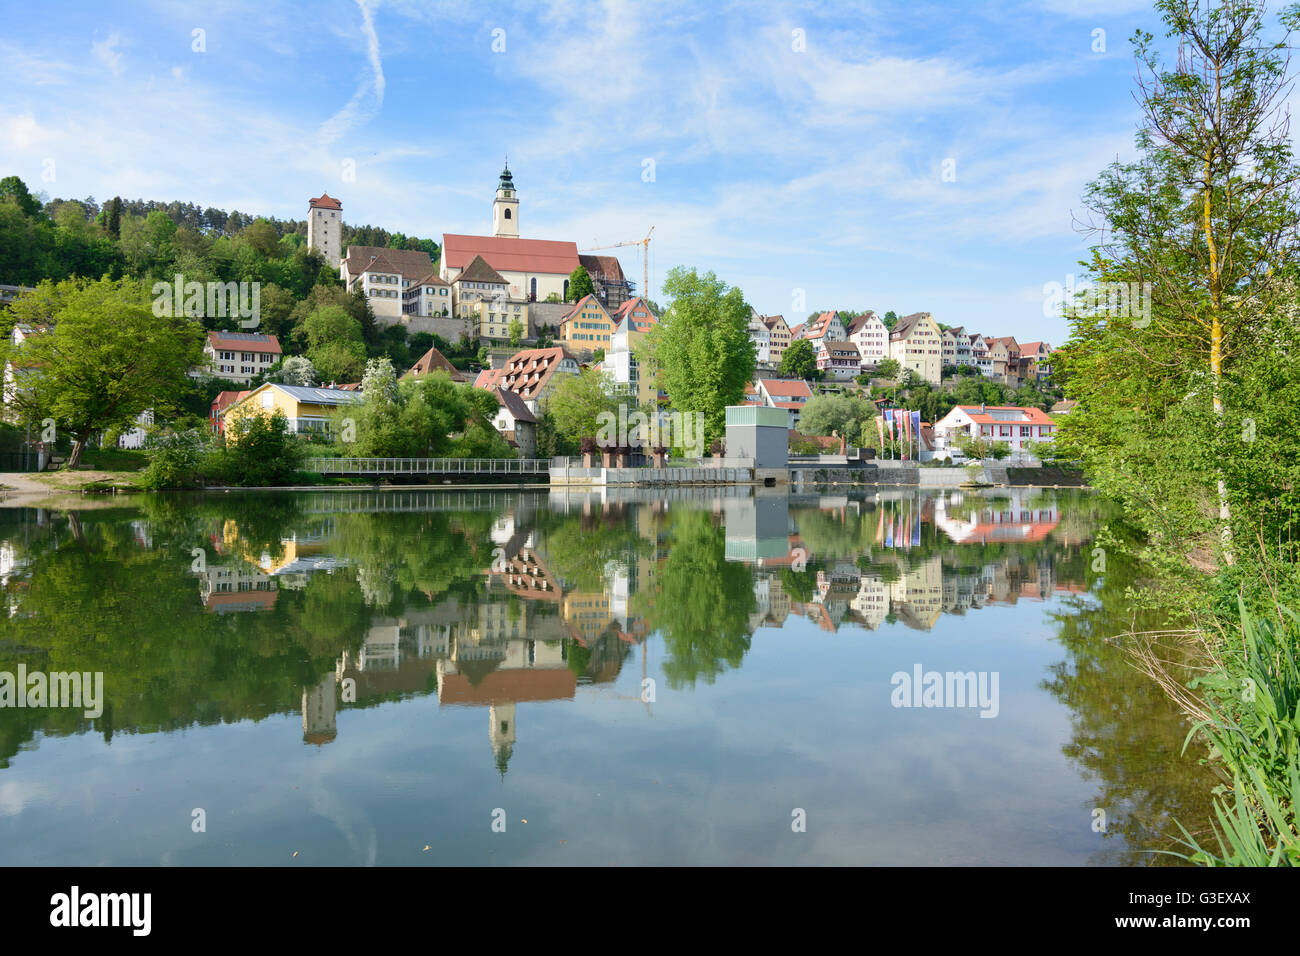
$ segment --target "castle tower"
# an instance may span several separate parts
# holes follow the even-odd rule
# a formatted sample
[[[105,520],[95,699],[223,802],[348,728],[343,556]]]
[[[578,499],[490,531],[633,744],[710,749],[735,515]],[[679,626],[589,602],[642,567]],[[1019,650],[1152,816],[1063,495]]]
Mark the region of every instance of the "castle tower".
[[[489,706],[489,718],[490,722],[489,737],[496,759],[496,767],[504,778],[516,738],[515,723],[516,704],[512,702],[505,702]]]
[[[336,717],[336,675],[331,673],[326,675],[318,684],[310,688],[304,688],[302,698],[303,742],[321,746],[335,739],[337,734]]]
[[[518,213],[519,203],[511,172],[509,171],[507,162],[502,172],[493,205],[493,233],[495,237],[519,238]]]
[[[331,267],[337,269],[340,264],[342,252],[341,241],[341,202],[325,193],[321,197],[309,199],[308,230],[308,247],[319,251]]]

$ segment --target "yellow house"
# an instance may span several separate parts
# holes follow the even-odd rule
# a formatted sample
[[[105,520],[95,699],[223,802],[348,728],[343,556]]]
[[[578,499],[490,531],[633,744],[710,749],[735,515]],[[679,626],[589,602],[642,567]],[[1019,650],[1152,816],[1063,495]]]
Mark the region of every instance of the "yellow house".
[[[521,338],[531,338],[528,303],[523,300],[506,299],[498,298],[462,302],[462,315],[470,318],[478,338],[494,341],[507,341],[510,336],[510,325],[517,320],[521,327]]]
[[[236,421],[248,415],[272,416],[276,411],[282,412],[288,421],[290,431],[299,434],[329,431],[331,417],[340,406],[360,404],[363,398],[358,390],[350,389],[293,386],[274,383],[267,383],[253,390],[243,399],[231,405],[222,412],[225,433],[229,436]]]
[[[593,295],[589,294],[576,303],[560,322],[560,340],[571,345],[575,349],[593,351],[597,349],[609,349],[617,325],[608,312]]]
[[[899,318],[889,335],[889,357],[897,361],[902,369],[910,370],[920,378],[937,386],[941,381],[942,359],[942,333],[931,313],[921,312]]]

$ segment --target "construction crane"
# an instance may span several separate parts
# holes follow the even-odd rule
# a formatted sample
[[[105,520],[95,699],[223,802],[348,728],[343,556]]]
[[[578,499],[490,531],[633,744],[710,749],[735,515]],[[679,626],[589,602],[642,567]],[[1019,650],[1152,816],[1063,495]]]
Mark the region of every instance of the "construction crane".
[[[652,225],[644,238],[640,240],[621,242],[606,246],[580,250],[582,252],[592,252],[630,246],[641,246],[643,253],[643,285],[640,293],[643,297],[648,295],[648,251],[651,235],[655,227]]]

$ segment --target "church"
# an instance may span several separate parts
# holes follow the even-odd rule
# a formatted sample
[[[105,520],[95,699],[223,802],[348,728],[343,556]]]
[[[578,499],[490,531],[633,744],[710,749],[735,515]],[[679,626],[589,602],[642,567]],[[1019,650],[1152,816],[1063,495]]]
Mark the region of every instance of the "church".
[[[478,255],[506,281],[508,298],[532,302],[543,302],[551,295],[568,300],[568,281],[572,272],[580,265],[587,269],[606,308],[616,308],[630,296],[631,288],[616,257],[581,255],[575,242],[520,238],[519,197],[507,163],[500,176],[492,211],[493,236],[444,234],[439,275],[450,284]]]
[[[336,266],[348,291],[360,290],[369,300],[377,321],[384,325],[403,323],[412,331],[433,331],[453,341],[463,334],[492,341],[507,338],[512,320],[522,321],[531,339],[542,325],[556,325],[567,309],[543,303],[567,301],[571,273],[581,264],[590,275],[597,299],[609,310],[614,310],[632,297],[632,288],[616,257],[580,254],[575,242],[520,238],[519,196],[507,163],[501,174],[492,205],[493,236],[445,234],[437,267],[426,252],[351,245],[341,249],[342,202],[326,194],[309,201],[308,243]]]

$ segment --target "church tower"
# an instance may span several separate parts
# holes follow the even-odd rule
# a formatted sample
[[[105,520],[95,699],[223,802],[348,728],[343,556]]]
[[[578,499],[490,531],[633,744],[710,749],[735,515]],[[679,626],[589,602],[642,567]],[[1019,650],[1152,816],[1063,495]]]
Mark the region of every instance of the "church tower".
[[[495,237],[506,238],[519,238],[518,213],[519,200],[507,162],[502,172],[493,205],[493,231]]]

